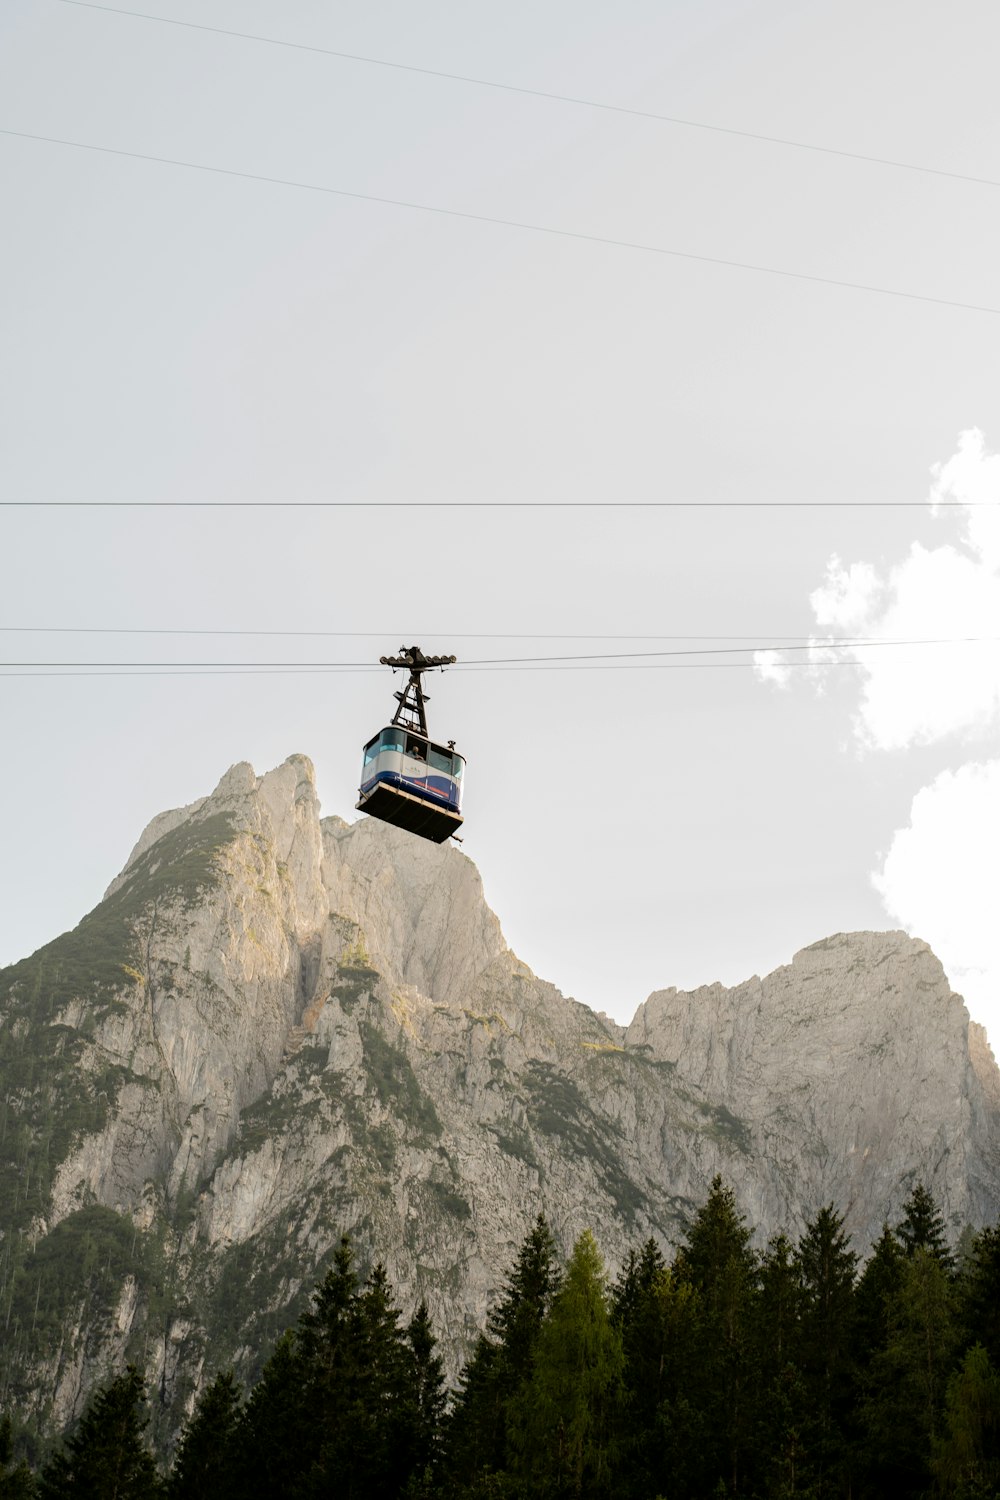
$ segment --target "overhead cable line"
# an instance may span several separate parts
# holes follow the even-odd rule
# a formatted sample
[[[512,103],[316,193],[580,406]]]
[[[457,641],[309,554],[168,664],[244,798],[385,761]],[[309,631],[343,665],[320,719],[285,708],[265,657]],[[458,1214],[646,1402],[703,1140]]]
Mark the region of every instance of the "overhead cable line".
[[[19,139],[237,179],[396,208],[426,214],[633,251],[831,287],[999,316],[1000,308],[886,287],[709,255],[653,244],[616,238],[408,200],[394,198],[179,159],[1,127],[0,134]]]
[[[336,58],[340,60],[474,86],[578,107],[754,141],[899,170],[995,188],[1000,187],[1000,180],[832,147],[632,107],[410,64],[252,33],[235,30],[96,3],[92,0],[59,0],[63,4],[286,49]]]
[[[668,510],[761,509],[936,509],[1000,508],[1000,501],[968,501],[946,500],[899,501],[877,500],[854,501],[776,500],[538,500],[534,501],[474,500],[434,500],[418,499],[405,501],[331,500],[110,500],[100,499],[16,500],[0,500],[0,508],[58,508],[219,509],[242,508],[282,510],[303,509],[419,510],[428,509],[556,510],[569,509],[619,510],[628,509]]]
[[[0,633],[37,634],[86,634],[191,636],[331,638],[381,640],[409,633],[431,638],[445,635],[459,640],[498,640],[675,641],[757,641],[764,634],[775,640],[774,633],[758,633],[751,635],[724,634],[720,635],[700,634],[616,633],[482,632],[468,633],[449,628],[441,631],[415,630],[411,626],[405,631],[382,630],[377,632],[306,630],[271,630],[121,627],[36,626],[0,625]],[[801,633],[779,638],[788,642],[801,642],[809,639]]]
[[[712,656],[804,651],[982,644],[1000,642],[1000,637],[967,637],[894,639],[868,638],[848,638],[841,640],[816,640],[799,644],[787,643],[664,649],[659,650],[604,653],[594,652],[566,655],[474,659],[461,662],[447,670],[466,670],[473,668],[583,662],[621,662],[641,659]],[[135,668],[173,670],[297,670],[305,668],[316,670],[341,670],[364,669],[372,666],[371,662],[192,662],[188,661],[136,662],[11,661],[0,663],[0,667],[12,669],[120,669]]]
[[[351,668],[345,666],[190,668],[169,669],[127,668],[116,670],[102,666],[77,670],[8,670],[0,663],[0,678],[41,678],[139,677],[160,678],[185,677],[322,675],[382,673],[378,666]],[[473,673],[517,673],[613,671],[689,671],[758,670],[758,664],[752,661],[661,662],[596,662],[569,664],[466,666],[463,670]],[[870,666],[869,662],[857,659],[841,659],[833,661],[797,661],[776,663],[783,670],[804,670],[825,671],[844,667],[857,668]],[[916,665],[911,661],[894,659],[892,666]]]

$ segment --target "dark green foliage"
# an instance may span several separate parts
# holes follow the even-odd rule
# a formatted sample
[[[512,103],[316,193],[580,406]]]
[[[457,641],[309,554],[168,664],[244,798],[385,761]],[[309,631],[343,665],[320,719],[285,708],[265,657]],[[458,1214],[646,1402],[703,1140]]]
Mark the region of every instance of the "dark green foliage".
[[[904,1206],[904,1217],[895,1230],[907,1257],[912,1257],[916,1251],[922,1250],[934,1256],[946,1271],[954,1270],[954,1258],[948,1246],[943,1219],[932,1196],[922,1183],[918,1181]]]
[[[668,1269],[657,1244],[650,1238],[638,1253],[632,1253],[619,1279],[612,1299],[612,1317],[621,1334],[624,1361],[623,1396],[618,1435],[618,1489],[622,1495],[641,1496],[684,1491],[701,1479],[700,1457],[704,1444],[704,1414],[692,1399],[691,1372],[697,1366],[700,1335],[700,1301],[697,1292]]]
[[[801,1493],[808,1468],[807,1427],[810,1415],[806,1385],[802,1370],[804,1353],[802,1327],[805,1298],[800,1260],[784,1233],[772,1238],[761,1261],[759,1292],[755,1301],[752,1324],[758,1387],[755,1429],[756,1466],[765,1494],[794,1495]]]
[[[953,1290],[947,1274],[937,1257],[930,1250],[919,1248],[904,1262],[900,1283],[888,1307],[888,1336],[885,1346],[876,1353],[865,1375],[861,1418],[867,1438],[864,1467],[869,1481],[868,1493],[919,1497],[928,1488],[930,1455],[941,1432],[945,1391],[957,1346]]]
[[[859,1369],[865,1369],[888,1342],[893,1308],[903,1277],[904,1259],[898,1240],[885,1223],[881,1234],[874,1247],[857,1285],[854,1301],[854,1340],[855,1362]]]
[[[96,1205],[71,1214],[39,1241],[34,1252],[28,1256],[12,1283],[11,1324],[32,1330],[38,1348],[44,1352],[57,1347],[73,1312],[86,1301],[90,1316],[99,1320],[107,1316],[118,1302],[123,1277],[140,1269],[144,1248],[133,1223],[109,1209]]]
[[[449,1473],[459,1482],[470,1485],[478,1472],[503,1470],[508,1456],[507,1438],[510,1404],[532,1374],[535,1345],[559,1281],[554,1242],[544,1215],[539,1216],[522,1245],[514,1265],[506,1278],[502,1298],[489,1314],[487,1334],[481,1335],[462,1375],[449,1425],[447,1439]]]
[[[100,1019],[122,1005],[123,992],[149,983],[141,935],[166,919],[161,908],[177,901],[190,905],[215,878],[214,861],[233,833],[229,817],[219,814],[198,821],[195,817],[159,840],[134,863],[120,889],[103,901],[72,930],[0,973],[0,1239],[4,1247],[4,1296],[0,1305],[0,1326],[7,1332],[0,1353],[0,1377],[17,1382],[18,1354],[29,1337],[39,1353],[59,1337],[73,1298],[96,1297],[98,1312],[114,1294],[113,1282],[129,1258],[109,1210],[87,1208],[37,1244],[29,1226],[49,1218],[53,1174],[83,1137],[104,1128],[123,1082],[145,1082],[125,1067],[108,1061],[90,1043]],[[71,1258],[79,1250],[86,1270],[80,1275]]]
[[[931,1467],[941,1494],[960,1500],[992,1500],[1000,1491],[1000,1379],[983,1346],[977,1343],[966,1355],[961,1367],[950,1376],[946,1391],[943,1431],[933,1444]]]
[[[689,1398],[706,1438],[702,1454],[702,1480],[709,1494],[719,1481],[737,1493],[742,1483],[744,1468],[749,1459],[758,1387],[753,1338],[752,1309],[758,1285],[758,1260],[750,1247],[751,1231],[737,1209],[734,1192],[717,1176],[712,1183],[707,1201],[695,1217],[674,1267],[679,1279],[698,1293],[702,1331],[700,1368]]]
[[[389,1500],[402,1493],[411,1479],[422,1482],[435,1462],[435,1434],[430,1430],[440,1415],[440,1373],[426,1316],[419,1316],[403,1332],[383,1267],[376,1265],[363,1286],[359,1286],[349,1241],[342,1241],[334,1263],[294,1332],[281,1341],[245,1406],[239,1440],[239,1494],[247,1500],[298,1500],[335,1494],[349,1500],[376,1494]]]
[[[0,1500],[32,1500],[37,1493],[35,1479],[26,1462],[15,1462],[13,1449],[12,1422],[9,1415],[4,1415],[0,1420]]]
[[[982,1343],[994,1369],[1000,1372],[1000,1227],[985,1229],[975,1237],[971,1252],[964,1266],[959,1285],[961,1330],[967,1344]]]
[[[426,1485],[432,1482],[440,1457],[442,1423],[446,1402],[442,1360],[436,1351],[436,1342],[426,1305],[422,1300],[406,1330],[411,1368],[409,1398],[412,1404],[413,1431],[411,1461],[414,1474]]]
[[[857,1259],[843,1230],[843,1219],[830,1204],[809,1224],[798,1246],[797,1258],[802,1296],[800,1323],[802,1385],[809,1417],[803,1429],[817,1496],[836,1496],[847,1489],[848,1461],[848,1425],[854,1397],[854,1375],[852,1315]]]
[[[221,1372],[203,1392],[190,1419],[185,1425],[175,1454],[167,1492],[170,1500],[225,1500],[238,1494],[235,1488],[236,1444],[239,1423],[240,1389],[232,1372]]]
[[[794,1247],[780,1234],[758,1255],[732,1190],[716,1178],[671,1266],[652,1237],[631,1253],[609,1296],[601,1256],[589,1231],[579,1237],[564,1275],[558,1268],[552,1235],[541,1215],[524,1240],[447,1410],[441,1362],[425,1304],[404,1325],[382,1266],[360,1279],[346,1238],[295,1326],[278,1339],[243,1405],[232,1372],[220,1374],[203,1392],[176,1446],[170,1478],[162,1485],[144,1439],[148,1419],[141,1375],[131,1366],[98,1394],[75,1431],[35,1479],[36,1454],[23,1427],[0,1421],[0,1500],[85,1496],[162,1496],[172,1500],[362,1500],[655,1500],[884,1500],[996,1500],[1000,1490],[1000,1375],[987,1347],[997,1341],[1000,1226],[970,1238],[959,1275],[952,1274],[940,1217],[928,1195],[915,1189],[898,1232],[885,1228],[858,1280],[857,1258],[834,1206],[820,1208]],[[158,1319],[168,1306],[164,1263],[128,1222],[105,1210],[83,1209],[38,1244],[11,1304],[22,1311],[33,1286],[42,1330],[57,1330],[83,1287],[93,1304],[134,1266]],[[275,1302],[270,1270],[237,1246],[228,1269],[234,1298],[241,1282],[261,1304]],[[390,1055],[386,1075],[394,1087],[409,1088]],[[259,1320],[262,1340],[273,1316]]]
[[[575,1246],[564,1277],[535,1343],[531,1374],[513,1398],[510,1409],[511,1469],[518,1491],[526,1497],[583,1497],[594,1500],[614,1494],[615,1440],[622,1397],[623,1359],[621,1337],[610,1316],[603,1262],[592,1235],[586,1230]]]
[[[612,1124],[596,1115],[574,1080],[550,1064],[531,1059],[525,1074],[527,1093],[525,1103],[529,1121],[536,1131],[559,1138],[563,1152],[568,1156],[589,1163],[626,1222],[633,1222],[637,1210],[646,1205],[645,1196],[630,1179],[623,1175],[621,1165],[621,1132]]]
[[[364,1049],[366,1073],[382,1105],[391,1107],[415,1140],[426,1141],[441,1137],[442,1128],[432,1100],[421,1088],[411,1064],[405,1053],[390,1042],[381,1031],[367,1021],[360,1021],[359,1028]]]
[[[143,1378],[131,1364],[122,1375],[114,1379],[95,1396],[72,1436],[43,1469],[39,1486],[40,1500],[66,1500],[76,1496],[83,1500],[151,1500],[162,1495],[162,1487],[152,1456],[145,1445],[144,1432],[149,1420]]]

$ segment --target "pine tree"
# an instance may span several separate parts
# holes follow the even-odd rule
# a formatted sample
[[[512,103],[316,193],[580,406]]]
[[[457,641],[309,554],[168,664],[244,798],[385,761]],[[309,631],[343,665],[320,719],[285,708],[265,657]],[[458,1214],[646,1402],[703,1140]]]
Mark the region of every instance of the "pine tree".
[[[304,1409],[303,1395],[309,1367],[297,1351],[294,1330],[288,1330],[278,1341],[244,1407],[239,1423],[236,1460],[237,1492],[243,1500],[286,1500],[318,1450],[316,1423],[309,1420],[310,1413]]]
[[[613,1443],[622,1390],[623,1357],[620,1334],[611,1321],[604,1265],[592,1233],[585,1231],[576,1243],[562,1283],[538,1337],[531,1377],[513,1402],[511,1432],[514,1455],[511,1473],[526,1495],[580,1497],[596,1500],[614,1493]]]
[[[904,1206],[904,1217],[896,1229],[896,1234],[908,1258],[913,1256],[917,1250],[923,1250],[934,1256],[946,1271],[952,1272],[955,1266],[954,1257],[948,1245],[943,1218],[934,1199],[922,1182],[917,1182]]]
[[[128,1366],[124,1374],[112,1380],[93,1398],[74,1433],[43,1470],[39,1486],[40,1500],[65,1500],[71,1496],[85,1500],[150,1500],[163,1494],[153,1457],[145,1445],[144,1434],[148,1421],[144,1378],[132,1364]]]
[[[994,1369],[1000,1371],[1000,1226],[985,1229],[976,1236],[959,1281],[962,1326],[965,1340],[968,1345],[978,1342],[984,1346]]]
[[[531,1377],[536,1340],[560,1279],[553,1237],[543,1214],[539,1215],[521,1246],[514,1266],[506,1277],[501,1299],[489,1315],[486,1334],[481,1335],[463,1372],[446,1431],[447,1469],[455,1482],[469,1485],[474,1475],[504,1470],[508,1455],[507,1429],[509,1405],[523,1384]]]
[[[734,1192],[716,1175],[704,1206],[697,1214],[674,1264],[678,1276],[698,1291],[704,1332],[702,1355],[692,1383],[692,1394],[709,1436],[704,1449],[704,1484],[713,1487],[719,1480],[734,1494],[741,1492],[744,1463],[749,1459],[759,1393],[753,1364],[752,1311],[758,1280],[758,1261],[750,1246],[751,1232],[737,1209]]]
[[[191,1417],[185,1425],[176,1450],[167,1489],[169,1500],[226,1500],[239,1494],[234,1484],[234,1472],[241,1392],[232,1371],[220,1372],[202,1393]]]
[[[27,1464],[22,1461],[15,1465],[13,1456],[14,1450],[12,1424],[10,1416],[5,1414],[0,1420],[0,1500],[31,1500],[37,1494],[35,1480]]]
[[[691,1458],[702,1450],[704,1436],[697,1413],[689,1401],[688,1382],[697,1360],[700,1328],[698,1294],[668,1269],[654,1240],[649,1239],[639,1253],[632,1252],[616,1286],[612,1304],[612,1321],[621,1333],[624,1362],[624,1394],[619,1442],[616,1496],[643,1498],[660,1493],[682,1495],[689,1483],[696,1488],[700,1467]]]
[[[904,1258],[898,1239],[885,1222],[857,1284],[854,1301],[854,1334],[855,1364],[861,1368],[867,1367],[878,1352],[884,1349],[890,1336],[891,1312],[903,1278]]]
[[[320,1461],[324,1445],[341,1430],[338,1417],[340,1398],[353,1392],[357,1351],[354,1328],[358,1283],[351,1244],[346,1236],[341,1239],[331,1267],[314,1292],[312,1302],[294,1330],[289,1330],[278,1342],[244,1408],[240,1422],[238,1470],[240,1494],[248,1500],[283,1500],[298,1493]]]
[[[800,1264],[786,1234],[773,1236],[760,1263],[759,1290],[752,1307],[752,1337],[760,1397],[752,1444],[756,1458],[756,1468],[764,1493],[775,1496],[800,1495],[807,1462],[805,1431],[808,1413],[807,1395],[801,1371],[803,1291]]]
[[[446,1402],[442,1358],[435,1352],[437,1344],[425,1302],[421,1301],[406,1330],[406,1340],[409,1347],[411,1370],[409,1380],[410,1420],[412,1428],[411,1467],[425,1486],[429,1485],[439,1462],[443,1415]]]
[[[853,1303],[857,1258],[843,1229],[844,1220],[831,1205],[822,1208],[800,1239],[797,1256],[803,1294],[801,1318],[802,1374],[811,1414],[810,1451],[819,1496],[840,1494],[847,1455],[847,1429],[854,1396],[853,1333]]]
[[[957,1344],[953,1289],[945,1268],[931,1251],[920,1247],[904,1263],[899,1287],[889,1307],[889,1334],[885,1348],[876,1355],[866,1376],[862,1417],[867,1434],[865,1467],[868,1487],[872,1493],[919,1497],[927,1487],[932,1449],[940,1433],[946,1384]]]
[[[946,1389],[944,1430],[934,1443],[931,1467],[941,1493],[959,1500],[990,1500],[1000,1492],[1000,1379],[982,1344],[976,1344],[966,1355],[960,1369],[952,1374]]]

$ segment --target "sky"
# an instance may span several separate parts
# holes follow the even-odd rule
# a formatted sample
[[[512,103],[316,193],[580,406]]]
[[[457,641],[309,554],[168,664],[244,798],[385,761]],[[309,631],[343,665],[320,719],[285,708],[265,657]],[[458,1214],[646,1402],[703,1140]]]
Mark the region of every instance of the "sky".
[[[406,643],[460,660],[431,684],[430,727],[468,756],[465,842],[513,949],[565,992],[624,1021],[654,988],[740,982],[834,931],[900,926],[931,943],[995,1044],[1000,1036],[1000,701],[1000,409],[1000,98],[994,82],[1000,15],[994,5],[668,3],[348,6],[308,0],[158,0],[154,20],[63,0],[8,0],[0,15],[0,501],[159,501],[158,507],[0,507],[0,964],[21,958],[92,909],[152,815],[206,794],[235,760],[264,771],[298,751],[314,760],[323,812],[354,818],[361,745],[390,717],[394,681],[376,659]],[[834,650],[841,640],[948,642]]]

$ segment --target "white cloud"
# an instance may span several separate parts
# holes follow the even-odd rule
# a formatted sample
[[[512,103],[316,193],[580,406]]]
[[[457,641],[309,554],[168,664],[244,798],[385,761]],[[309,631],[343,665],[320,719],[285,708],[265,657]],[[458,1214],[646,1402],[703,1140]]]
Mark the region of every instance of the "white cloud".
[[[960,434],[958,450],[947,463],[935,465],[932,470],[934,478],[930,499],[937,505],[946,500],[972,507],[963,515],[963,540],[986,567],[994,571],[1000,570],[1000,508],[992,508],[1000,499],[1000,454],[987,454],[983,434],[977,429],[970,429]]]
[[[930,500],[937,506],[946,499],[959,505],[936,513],[960,524],[961,541],[929,549],[915,542],[904,559],[882,574],[869,562],[842,563],[836,555],[830,559],[823,582],[809,597],[813,612],[824,633],[813,638],[803,676],[817,687],[826,679],[821,664],[848,656],[861,661],[859,702],[853,725],[860,744],[885,750],[935,742],[950,736],[972,737],[993,727],[1000,715],[1000,509],[969,507],[1000,506],[1000,455],[987,454],[982,434],[973,429],[960,435],[958,452],[945,464],[935,466]],[[755,665],[760,679],[785,687],[790,676],[786,656],[775,652],[755,654]],[[920,641],[912,647],[892,644],[833,648],[832,641],[845,639],[881,642]],[[987,638],[974,644],[962,638]]]
[[[943,772],[914,797],[909,826],[896,832],[882,867],[872,878],[891,916],[912,933],[928,942],[942,961],[953,987],[965,998],[974,1017],[986,1025],[994,1039],[1000,1035],[1000,946],[997,939],[997,914],[1000,907],[1000,759]]]
[[[828,678],[822,662],[849,657],[858,661],[858,700],[852,723],[856,742],[865,749],[903,751],[916,745],[951,742],[965,759],[967,741],[996,728],[1000,718],[1000,455],[988,453],[982,433],[973,428],[961,434],[955,455],[933,468],[930,498],[937,516],[952,529],[952,539],[930,549],[915,541],[901,560],[887,569],[831,557],[823,581],[809,596],[817,627],[802,671],[792,672],[789,653],[758,653],[754,661],[760,679],[784,687],[801,677],[820,690]],[[892,918],[931,944],[974,1016],[1000,1037],[1000,759],[947,769],[914,797],[909,825],[895,832],[889,852],[872,880]],[[832,641],[922,642],[913,646],[878,644],[834,648]]]

